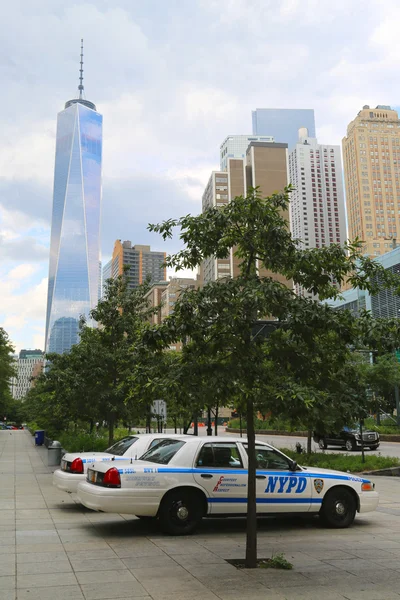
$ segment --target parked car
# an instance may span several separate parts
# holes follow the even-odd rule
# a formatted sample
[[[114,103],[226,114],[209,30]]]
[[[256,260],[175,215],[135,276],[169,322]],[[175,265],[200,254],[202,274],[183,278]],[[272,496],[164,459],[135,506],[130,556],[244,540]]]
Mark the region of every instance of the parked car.
[[[321,449],[325,449],[329,446],[344,447],[348,452],[362,448],[361,447],[361,434],[359,428],[349,428],[345,427],[338,433],[320,434],[315,432],[313,437],[314,441],[318,444]],[[362,435],[363,443],[364,447],[375,450],[379,447],[380,441],[379,433],[368,430],[363,430]]]
[[[165,439],[149,450],[136,462],[121,461],[117,465],[101,462],[89,465],[86,480],[78,485],[77,494],[81,503],[91,509],[104,512],[130,514],[143,518],[157,518],[163,530],[172,535],[185,535],[193,532],[203,517],[214,516],[238,516],[247,514],[248,460],[247,453],[247,440],[243,438],[207,437],[188,437],[184,439]],[[346,473],[311,467],[302,467],[269,444],[256,441],[256,489],[258,514],[311,513],[318,514],[324,523],[335,528],[348,527],[353,521],[357,512],[374,511],[378,505],[378,494],[369,480]]]
[[[53,485],[62,490],[71,493],[76,492],[78,483],[84,481],[88,465],[98,461],[117,461],[125,459],[137,460],[143,453],[163,439],[168,438],[184,437],[186,436],[167,434],[139,434],[125,437],[114,444],[104,452],[93,452],[67,453],[62,457],[60,469],[57,469],[53,474]]]

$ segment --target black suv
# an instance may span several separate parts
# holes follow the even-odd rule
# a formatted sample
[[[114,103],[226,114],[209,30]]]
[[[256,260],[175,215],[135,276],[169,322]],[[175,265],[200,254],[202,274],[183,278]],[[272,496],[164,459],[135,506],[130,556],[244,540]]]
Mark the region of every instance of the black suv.
[[[345,427],[337,434],[330,433],[328,434],[321,434],[314,432],[313,440],[318,444],[321,449],[325,449],[329,446],[334,446],[343,447],[348,451],[352,451],[361,448],[361,435],[359,429],[352,429]],[[376,431],[364,430],[362,434],[364,447],[375,451],[379,446],[380,440],[379,435]]]

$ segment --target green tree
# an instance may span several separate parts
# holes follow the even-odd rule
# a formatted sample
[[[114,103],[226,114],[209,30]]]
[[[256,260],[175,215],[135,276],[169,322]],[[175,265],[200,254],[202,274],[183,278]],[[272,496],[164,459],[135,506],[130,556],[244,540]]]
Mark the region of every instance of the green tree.
[[[93,372],[90,380],[97,390],[99,399],[105,409],[109,435],[109,446],[113,443],[115,423],[139,404],[146,410],[145,401],[140,394],[140,389],[132,387],[131,374],[136,361],[140,356],[136,349],[141,340],[144,329],[154,309],[150,308],[145,296],[150,288],[149,284],[145,283],[131,290],[128,285],[128,277],[124,274],[114,279],[109,279],[106,283],[104,295],[95,309],[91,311],[91,316],[99,325],[94,334],[84,326],[81,335],[81,343],[88,343],[92,348],[95,359],[93,363]]]
[[[0,326],[0,413],[2,413],[0,417],[8,416],[6,413],[11,401],[10,383],[12,378],[17,375],[13,358],[14,348],[9,339],[8,333]]]
[[[105,293],[95,309],[91,311],[91,316],[98,324],[97,328],[90,327],[82,320],[80,330],[80,342],[71,348],[70,352],[62,355],[48,354],[49,365],[45,372],[36,380],[35,386],[28,394],[26,409],[30,415],[52,434],[68,428],[70,423],[88,423],[91,431],[95,422],[104,420],[108,422],[109,445],[113,443],[115,424],[119,419],[128,420],[134,415],[143,416],[146,410],[145,401],[138,387],[133,388],[131,378],[136,358],[143,361],[136,350],[151,311],[148,306],[145,296],[149,288],[147,283],[131,291],[128,286],[128,280],[125,274],[115,279],[109,279],[106,284]]]
[[[225,258],[234,247],[236,257],[242,261],[238,278],[209,283],[202,290],[183,293],[176,303],[173,315],[157,328],[149,328],[145,342],[162,348],[183,339],[189,340],[182,352],[182,358],[196,374],[199,365],[218,370],[222,381],[240,397],[246,414],[248,446],[248,483],[246,567],[255,567],[257,558],[256,516],[256,478],[254,415],[256,409],[284,403],[289,398],[299,413],[315,405],[321,389],[313,384],[315,376],[322,383],[326,366],[320,357],[314,360],[309,373],[308,359],[313,355],[315,340],[329,332],[335,339],[334,357],[335,365],[343,365],[358,333],[356,319],[345,311],[335,311],[327,304],[308,298],[296,296],[292,290],[292,282],[319,296],[321,300],[338,297],[338,285],[348,278],[354,287],[375,289],[372,277],[379,273],[380,286],[398,284],[398,280],[367,258],[359,256],[360,243],[348,244],[344,249],[337,245],[319,249],[303,249],[291,236],[284,215],[288,209],[289,189],[262,200],[257,190],[250,190],[247,196],[236,198],[224,207],[209,209],[198,216],[189,216],[150,226],[150,230],[159,232],[164,239],[171,238],[176,227],[180,228],[180,238],[185,246],[180,252],[167,258],[167,265],[176,269],[197,267],[207,257]],[[267,316],[282,323],[268,338],[252,336],[252,328],[256,320]],[[291,357],[283,361],[279,356],[280,349],[290,346]],[[276,278],[263,274],[260,267],[280,276]],[[297,342],[298,350],[292,351]]]

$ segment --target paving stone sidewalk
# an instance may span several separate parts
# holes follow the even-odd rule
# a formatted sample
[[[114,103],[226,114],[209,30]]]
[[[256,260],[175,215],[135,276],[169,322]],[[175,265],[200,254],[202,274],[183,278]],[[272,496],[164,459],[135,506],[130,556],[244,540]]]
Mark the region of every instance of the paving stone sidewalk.
[[[272,553],[282,552],[295,565],[292,571],[264,570],[237,570],[224,559],[244,557],[245,526],[244,519],[206,520],[196,535],[180,538],[162,536],[156,527],[130,516],[102,514],[90,511],[78,504],[75,497],[59,491],[52,486],[52,469],[47,467],[47,450],[35,447],[33,437],[26,431],[0,431],[0,600],[116,600],[121,599],[166,600],[300,600],[320,598],[327,600],[400,600],[400,478],[377,478],[376,483],[381,495],[381,505],[377,512],[357,517],[355,524],[348,530],[334,531],[321,528],[316,519],[264,519],[259,521],[259,557],[270,557]]]

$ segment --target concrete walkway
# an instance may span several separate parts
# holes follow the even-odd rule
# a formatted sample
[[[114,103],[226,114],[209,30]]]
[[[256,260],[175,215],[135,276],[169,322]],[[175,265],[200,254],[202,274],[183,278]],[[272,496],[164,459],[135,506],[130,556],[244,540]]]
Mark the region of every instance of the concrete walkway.
[[[383,498],[378,512],[359,517],[349,530],[334,531],[321,528],[316,519],[264,519],[259,521],[259,557],[270,557],[272,553],[284,552],[287,559],[295,565],[292,571],[266,570],[238,571],[224,559],[244,557],[245,525],[244,519],[206,520],[196,535],[180,538],[161,536],[157,527],[128,516],[100,514],[84,509],[70,496],[52,487],[51,469],[46,466],[47,450],[35,448],[30,433],[21,431],[0,431],[0,600],[96,600],[138,598],[150,600],[298,600],[322,598],[326,600],[383,600],[400,599],[400,478],[377,478],[376,482]]]

